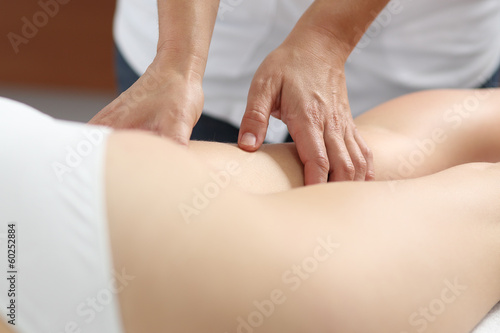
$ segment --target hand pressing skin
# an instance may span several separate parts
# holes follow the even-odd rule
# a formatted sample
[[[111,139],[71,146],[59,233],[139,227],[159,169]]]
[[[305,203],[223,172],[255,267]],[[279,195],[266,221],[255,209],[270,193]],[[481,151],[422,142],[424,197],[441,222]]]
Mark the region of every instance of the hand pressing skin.
[[[158,0],[159,26],[159,38],[156,57],[152,63],[138,81],[109,105],[102,110],[91,120],[91,124],[106,125],[116,128],[139,128],[152,131],[162,136],[170,138],[182,145],[188,145],[192,131],[202,112],[204,101],[202,83],[211,39],[219,5],[219,0]]]
[[[137,82],[97,114],[89,123],[94,124],[105,125],[120,129],[126,129],[137,128],[151,131],[171,139],[182,145],[188,145],[192,130],[202,113],[204,98],[202,87],[202,77],[193,71],[181,72],[169,68],[162,69],[162,62],[155,60]]]
[[[270,115],[283,120],[296,144],[299,155],[305,167],[305,185],[335,181],[357,180],[361,181],[374,179],[373,157],[370,150],[356,129],[349,107],[344,72],[344,63],[341,57],[325,47],[322,38],[312,38],[319,33],[301,31],[290,35],[286,41],[266,58],[256,73],[250,88],[247,107],[240,130],[239,144],[241,148],[250,151],[257,150],[264,141]]]
[[[355,180],[370,180],[374,178],[371,152],[357,131],[350,112],[344,73],[344,66],[346,59],[361,37],[356,31],[365,31],[381,9],[387,4],[388,0],[316,0],[304,14],[283,44],[266,58],[255,75],[249,92],[247,108],[240,129],[239,146],[246,151],[255,151],[263,144],[270,115],[283,119],[287,125],[305,168],[305,185],[332,181]],[[157,57],[142,77],[129,89],[92,119],[91,123],[111,126],[117,128],[143,128],[173,139],[182,145],[187,145],[192,129],[201,115],[203,104],[202,80],[208,55],[208,51],[220,0],[158,0],[160,34]]]
[[[316,0],[303,15],[285,41],[264,60],[254,77],[249,92],[247,106],[240,129],[239,138],[239,146],[246,151],[255,151],[263,144],[270,115],[283,120],[296,144],[299,155],[305,167],[304,172],[306,185],[330,181],[363,180],[374,180],[373,158],[371,151],[357,131],[350,111],[345,80],[344,67],[347,58],[362,36],[358,31],[365,31],[389,0]]]

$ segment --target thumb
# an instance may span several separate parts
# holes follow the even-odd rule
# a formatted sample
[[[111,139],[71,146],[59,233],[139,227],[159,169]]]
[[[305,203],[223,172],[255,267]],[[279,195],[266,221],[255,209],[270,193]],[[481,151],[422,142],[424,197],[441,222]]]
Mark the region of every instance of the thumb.
[[[246,110],[244,114],[240,128],[238,140],[238,144],[241,149],[248,151],[256,151],[263,143],[265,139],[270,117],[274,103],[278,94],[274,92],[277,91],[271,82],[263,83],[259,83],[254,79],[250,88]]]

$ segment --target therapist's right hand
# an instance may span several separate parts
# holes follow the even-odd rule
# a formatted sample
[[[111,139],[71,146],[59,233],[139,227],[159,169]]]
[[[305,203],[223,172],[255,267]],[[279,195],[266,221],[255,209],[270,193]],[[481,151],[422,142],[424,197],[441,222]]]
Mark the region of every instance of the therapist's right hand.
[[[202,112],[204,101],[202,85],[202,76],[191,70],[172,69],[163,62],[155,61],[149,67],[143,76],[126,91],[99,112],[89,123],[92,124],[109,126],[116,129],[141,129],[151,131],[161,136],[169,138],[182,145],[188,145],[192,130]]]

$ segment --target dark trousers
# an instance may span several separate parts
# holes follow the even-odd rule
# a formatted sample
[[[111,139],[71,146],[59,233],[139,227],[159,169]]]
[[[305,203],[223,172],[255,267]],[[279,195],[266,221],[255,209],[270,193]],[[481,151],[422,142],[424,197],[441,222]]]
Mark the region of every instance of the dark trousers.
[[[236,143],[238,138],[239,128],[229,123],[204,114],[202,114],[198,122],[194,128],[191,136],[191,140],[213,141],[217,142]],[[123,57],[118,48],[115,48],[115,68],[117,76],[119,94],[125,91],[139,79],[139,77],[129,65]],[[500,81],[500,69],[484,84],[479,88],[486,88],[499,87]],[[289,134],[285,142],[292,142],[293,140]]]

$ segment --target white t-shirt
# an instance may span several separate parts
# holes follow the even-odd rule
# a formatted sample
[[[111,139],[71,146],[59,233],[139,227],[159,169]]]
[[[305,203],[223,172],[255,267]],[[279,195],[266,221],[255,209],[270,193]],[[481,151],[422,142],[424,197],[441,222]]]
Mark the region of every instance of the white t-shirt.
[[[401,95],[419,90],[437,88],[471,88],[481,85],[493,74],[500,64],[500,0],[392,0],[371,26],[351,55],[346,65],[346,74],[351,107],[354,117],[383,102]],[[260,64],[269,53],[281,44],[312,0],[221,0],[204,80],[205,104],[205,113],[239,126],[245,109],[248,91],[253,75]],[[115,40],[124,57],[138,74],[142,74],[155,56],[158,37],[158,23],[156,0],[118,0],[114,29]],[[281,141],[287,136],[286,126],[273,118],[268,131],[267,140],[273,142]]]

